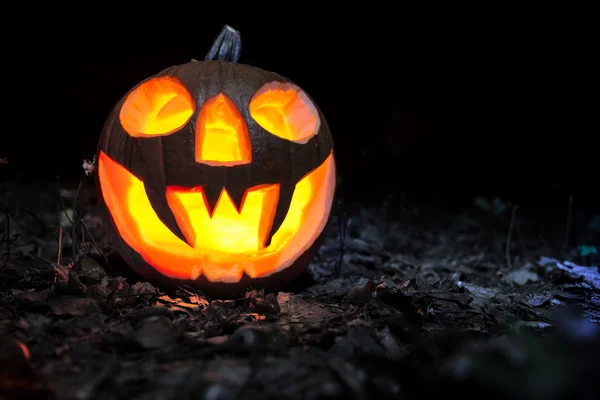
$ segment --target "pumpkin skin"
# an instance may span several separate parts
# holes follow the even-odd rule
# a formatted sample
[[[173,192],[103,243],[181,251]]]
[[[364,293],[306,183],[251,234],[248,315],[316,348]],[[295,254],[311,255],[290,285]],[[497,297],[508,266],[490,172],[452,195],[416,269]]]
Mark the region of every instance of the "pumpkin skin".
[[[336,179],[333,143],[326,120],[312,99],[294,83],[282,76],[247,65],[217,60],[197,61],[169,68],[141,82],[133,88],[115,105],[106,122],[98,146],[96,175],[98,201],[107,230],[117,250],[129,265],[146,279],[168,285],[188,285],[214,295],[236,295],[249,287],[275,289],[296,278],[309,264],[324,240],[335,195]],[[170,97],[156,111],[156,98]]]

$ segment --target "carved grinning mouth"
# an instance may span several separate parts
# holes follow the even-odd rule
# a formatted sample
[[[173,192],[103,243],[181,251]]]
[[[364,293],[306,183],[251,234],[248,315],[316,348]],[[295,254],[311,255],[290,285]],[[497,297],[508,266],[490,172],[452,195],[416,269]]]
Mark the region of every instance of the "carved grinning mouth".
[[[244,273],[253,278],[267,276],[287,268],[312,245],[326,225],[332,203],[335,186],[335,165],[332,154],[318,167],[300,180],[295,186],[283,184],[258,185],[245,190],[239,203],[233,200],[236,196],[231,196],[231,188],[221,188],[214,207],[209,207],[210,199],[205,186],[186,188],[170,186],[162,190],[168,208],[177,216],[173,222],[182,232],[183,240],[178,236],[159,218],[144,182],[100,151],[98,173],[102,196],[119,237],[150,265],[165,276],[181,279],[197,279],[201,274],[212,282],[238,282]]]
[[[260,185],[245,190],[240,198],[235,201],[227,189],[223,187],[214,205],[210,203],[203,186],[191,188],[167,187],[166,192],[167,201],[175,217],[176,221],[188,244],[194,248],[209,247],[216,251],[229,252],[233,249],[243,252],[262,249],[268,245],[275,231],[272,229],[279,202],[280,185]],[[284,204],[286,211],[289,207],[289,199],[288,204]]]

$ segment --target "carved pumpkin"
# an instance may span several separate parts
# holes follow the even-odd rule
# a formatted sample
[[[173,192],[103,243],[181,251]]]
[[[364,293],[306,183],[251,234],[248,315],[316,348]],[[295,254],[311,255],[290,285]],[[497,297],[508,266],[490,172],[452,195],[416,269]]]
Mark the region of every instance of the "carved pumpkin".
[[[321,112],[306,92],[287,79],[277,74],[234,62],[239,52],[239,34],[227,26],[213,47],[212,53],[222,54],[215,60],[195,61],[166,69],[138,84],[117,103],[108,118],[99,141],[97,177],[98,195],[107,228],[119,253],[139,273],[148,279],[170,284],[187,284],[212,293],[240,291],[248,286],[272,288],[290,281],[306,267],[322,242],[335,194],[336,178],[332,139],[326,122]],[[229,42],[222,38],[229,33]]]

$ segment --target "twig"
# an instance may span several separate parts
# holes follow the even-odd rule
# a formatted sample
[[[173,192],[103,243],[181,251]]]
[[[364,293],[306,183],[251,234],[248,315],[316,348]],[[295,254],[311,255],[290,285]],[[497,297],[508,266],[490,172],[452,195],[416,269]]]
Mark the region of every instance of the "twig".
[[[572,208],[574,199],[572,195],[569,195],[569,201],[567,217],[566,229],[565,234],[562,252],[566,253],[570,238],[571,225],[572,217]]]
[[[2,211],[5,215],[6,221],[6,263],[8,264],[10,261],[10,213],[6,210],[2,209]]]
[[[340,253],[338,261],[336,264],[335,271],[337,278],[341,276],[344,257],[346,245],[346,241],[348,229],[351,222],[351,218],[346,218],[346,214],[343,209],[343,204],[341,201],[338,203],[341,210],[340,214],[338,217],[338,222],[340,242]]]
[[[512,240],[512,233],[514,229],[515,220],[516,214],[517,208],[518,210],[519,205],[514,205],[512,208],[511,218],[508,232],[507,234],[506,247],[505,251],[507,264],[509,268],[512,268],[512,265],[510,252],[510,248]]]
[[[83,186],[84,178],[83,175],[79,182],[79,185],[74,198],[73,205],[73,214],[71,218],[67,212],[67,208],[61,195],[59,193],[59,198],[62,206],[63,212],[68,221],[71,225],[72,229],[72,246],[73,258],[77,257],[76,256],[76,229],[79,224],[83,225],[82,226],[82,240],[84,240],[84,231],[86,232],[90,240],[98,252],[104,259],[107,264],[108,262],[108,258],[102,251],[93,237],[91,233],[85,224],[82,218],[75,218],[78,217],[76,207],[77,209],[77,201],[81,190]],[[60,192],[60,177],[57,178],[59,189]]]
[[[147,295],[152,295],[157,296],[158,294],[157,292],[153,292],[147,291],[149,292],[144,292],[129,294],[119,294],[118,297],[122,298],[126,298],[139,297]],[[104,299],[108,297],[113,293],[111,291],[111,293],[104,295],[92,297],[90,298],[94,299]]]
[[[55,265],[55,263],[49,259],[46,258],[41,256],[36,255],[35,257],[46,262],[50,265],[54,267]]]
[[[46,224],[38,217],[36,213],[26,208],[17,208],[12,211],[11,210],[11,214],[18,211],[25,214],[29,215],[34,221],[38,223],[41,227],[40,231],[35,235],[38,236],[44,235],[47,228]]]
[[[96,249],[99,253],[104,259],[107,264],[109,263],[107,256],[105,255],[96,242],[91,233],[87,227],[83,219],[80,219],[78,223],[80,223],[87,234],[90,240]]]
[[[83,176],[80,180],[79,185],[74,198],[73,203],[72,209],[73,211],[73,221],[80,218],[76,218],[77,212],[77,203],[80,192],[83,185]],[[76,224],[72,224],[72,255],[74,260],[76,257],[77,252],[76,251],[77,247],[76,238]]]
[[[516,229],[518,234],[519,242],[521,247],[521,251],[524,258],[526,254],[527,254],[525,241],[525,237],[522,232],[521,227],[522,218],[518,222],[514,222],[516,223]]]
[[[72,218],[68,215],[67,210],[66,203],[65,205],[64,201],[61,194],[60,196],[60,191],[61,187],[60,182],[60,177],[58,177],[57,180],[59,192],[59,200],[60,200],[63,212],[63,213],[70,224],[73,224],[73,222]]]
[[[57,265],[60,265],[61,263],[62,249],[62,229],[63,228],[59,227],[58,250],[57,261]]]
[[[539,233],[538,231],[537,239],[539,239],[541,243],[554,253],[554,247],[547,241],[543,238],[544,231],[540,231]]]

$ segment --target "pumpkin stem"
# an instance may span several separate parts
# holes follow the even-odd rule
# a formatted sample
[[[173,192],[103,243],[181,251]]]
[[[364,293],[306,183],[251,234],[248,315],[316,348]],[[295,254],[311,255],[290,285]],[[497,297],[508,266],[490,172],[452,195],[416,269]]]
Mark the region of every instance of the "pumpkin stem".
[[[225,25],[211,47],[205,58],[207,60],[216,60],[227,61],[237,63],[241,54],[241,33],[228,25]]]

